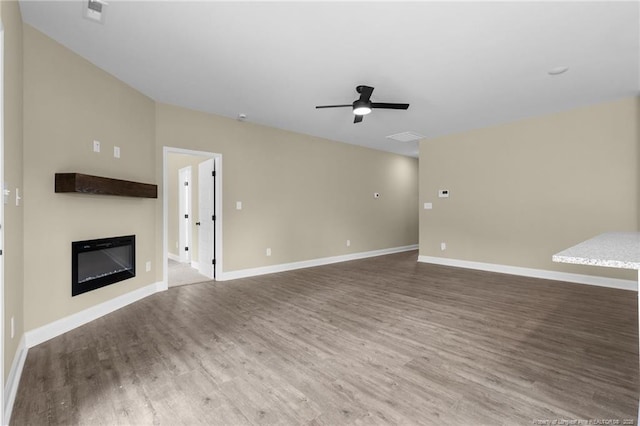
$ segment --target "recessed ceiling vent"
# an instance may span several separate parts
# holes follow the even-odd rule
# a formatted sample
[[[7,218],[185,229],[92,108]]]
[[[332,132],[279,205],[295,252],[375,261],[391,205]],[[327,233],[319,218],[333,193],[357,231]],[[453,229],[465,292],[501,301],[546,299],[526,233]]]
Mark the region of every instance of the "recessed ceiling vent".
[[[424,136],[416,133],[415,132],[407,131],[408,132],[404,132],[391,135],[387,136],[386,138],[401,142],[407,142],[416,141],[424,138]]]
[[[83,5],[83,15],[86,19],[103,24],[104,22],[105,6],[109,5],[105,1],[99,0],[88,0],[82,3]]]

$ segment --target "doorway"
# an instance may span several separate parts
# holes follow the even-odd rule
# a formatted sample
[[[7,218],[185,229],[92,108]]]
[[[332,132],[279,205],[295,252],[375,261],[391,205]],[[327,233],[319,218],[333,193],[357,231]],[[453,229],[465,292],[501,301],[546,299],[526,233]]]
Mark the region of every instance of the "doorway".
[[[222,251],[221,176],[222,158],[220,154],[176,148],[163,147],[163,221],[164,233],[163,244],[163,281],[169,287],[211,281],[220,276],[222,267],[221,257]]]

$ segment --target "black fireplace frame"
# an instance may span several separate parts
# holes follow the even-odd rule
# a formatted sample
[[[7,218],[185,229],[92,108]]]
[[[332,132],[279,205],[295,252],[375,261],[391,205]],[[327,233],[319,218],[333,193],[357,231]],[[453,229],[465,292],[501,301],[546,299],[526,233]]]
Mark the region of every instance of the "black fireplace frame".
[[[124,236],[72,242],[72,296],[74,296],[131,278],[136,277],[136,258],[135,235]],[[101,250],[109,248],[121,247],[122,246],[132,246],[132,268],[121,272],[111,274],[80,283],[78,281],[78,262],[79,254],[88,252]]]

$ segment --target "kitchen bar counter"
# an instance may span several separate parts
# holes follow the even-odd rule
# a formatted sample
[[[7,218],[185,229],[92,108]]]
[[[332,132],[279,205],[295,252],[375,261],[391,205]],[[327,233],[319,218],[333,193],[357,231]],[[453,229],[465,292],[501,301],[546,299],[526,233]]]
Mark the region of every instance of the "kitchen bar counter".
[[[554,262],[600,266],[624,269],[631,269],[640,270],[640,232],[612,232],[605,233],[583,242],[552,256]]]

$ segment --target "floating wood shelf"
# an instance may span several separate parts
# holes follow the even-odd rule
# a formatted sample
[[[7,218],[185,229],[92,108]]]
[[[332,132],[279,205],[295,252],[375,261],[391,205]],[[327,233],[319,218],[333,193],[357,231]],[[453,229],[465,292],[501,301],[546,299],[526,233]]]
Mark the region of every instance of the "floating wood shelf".
[[[121,196],[151,198],[157,198],[157,185],[135,182],[76,173],[55,173],[55,193],[78,193]]]

